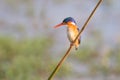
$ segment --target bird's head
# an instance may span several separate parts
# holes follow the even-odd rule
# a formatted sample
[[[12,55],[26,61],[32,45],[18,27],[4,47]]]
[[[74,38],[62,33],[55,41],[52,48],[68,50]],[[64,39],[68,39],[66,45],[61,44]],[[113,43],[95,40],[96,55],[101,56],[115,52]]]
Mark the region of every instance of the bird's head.
[[[62,22],[62,23],[59,24],[54,27],[55,28],[57,28],[63,25],[70,25],[68,24],[72,25],[76,25],[76,24],[75,20],[71,17],[69,17],[65,18]]]

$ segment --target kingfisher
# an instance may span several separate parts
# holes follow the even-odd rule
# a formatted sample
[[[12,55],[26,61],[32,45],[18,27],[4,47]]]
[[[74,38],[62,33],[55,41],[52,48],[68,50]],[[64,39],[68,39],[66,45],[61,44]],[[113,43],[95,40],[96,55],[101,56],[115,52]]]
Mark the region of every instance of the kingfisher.
[[[77,50],[79,46],[81,41],[79,36],[78,38],[74,44],[73,43],[73,42],[78,34],[79,33],[79,29],[77,25],[75,20],[71,17],[68,17],[66,18],[59,24],[53,27],[56,28],[57,28],[61,26],[66,25],[67,27],[67,36],[70,42],[70,46],[71,45],[75,46],[76,51]]]

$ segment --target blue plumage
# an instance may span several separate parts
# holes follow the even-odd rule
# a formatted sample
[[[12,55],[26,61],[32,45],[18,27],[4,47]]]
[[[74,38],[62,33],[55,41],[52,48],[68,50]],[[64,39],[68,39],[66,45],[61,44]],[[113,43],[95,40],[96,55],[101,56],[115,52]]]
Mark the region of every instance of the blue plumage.
[[[76,21],[71,17],[68,17],[64,19],[63,22],[64,23],[70,22],[74,22],[76,25]]]
[[[55,28],[57,28],[63,25],[67,25],[67,36],[70,42],[70,44],[75,46],[76,51],[77,50],[79,46],[80,42],[80,37],[77,37],[79,38],[75,41],[77,42],[74,42],[74,45],[73,42],[78,34],[79,33],[79,29],[77,25],[75,20],[71,17],[68,17],[64,19],[63,22],[55,26]]]

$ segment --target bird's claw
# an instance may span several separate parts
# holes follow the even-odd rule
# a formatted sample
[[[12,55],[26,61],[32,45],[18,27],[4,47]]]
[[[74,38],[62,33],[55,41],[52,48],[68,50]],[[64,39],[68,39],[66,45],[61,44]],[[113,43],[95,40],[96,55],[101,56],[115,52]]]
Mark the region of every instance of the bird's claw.
[[[74,46],[74,43],[71,43],[70,46]]]

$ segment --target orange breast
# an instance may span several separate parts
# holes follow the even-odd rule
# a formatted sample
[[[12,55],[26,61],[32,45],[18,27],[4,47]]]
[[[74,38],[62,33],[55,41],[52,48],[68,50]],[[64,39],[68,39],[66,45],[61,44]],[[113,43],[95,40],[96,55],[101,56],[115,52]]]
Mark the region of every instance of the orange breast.
[[[76,37],[77,36],[79,31],[78,32],[77,26],[73,25],[68,25],[67,29],[67,33],[68,39],[71,41],[69,42],[73,42]]]
[[[67,35],[70,42],[72,43],[75,39],[79,32],[78,27],[76,25],[69,23],[68,24],[67,31]],[[79,36],[75,43],[75,45],[76,51],[79,46],[80,42]]]

